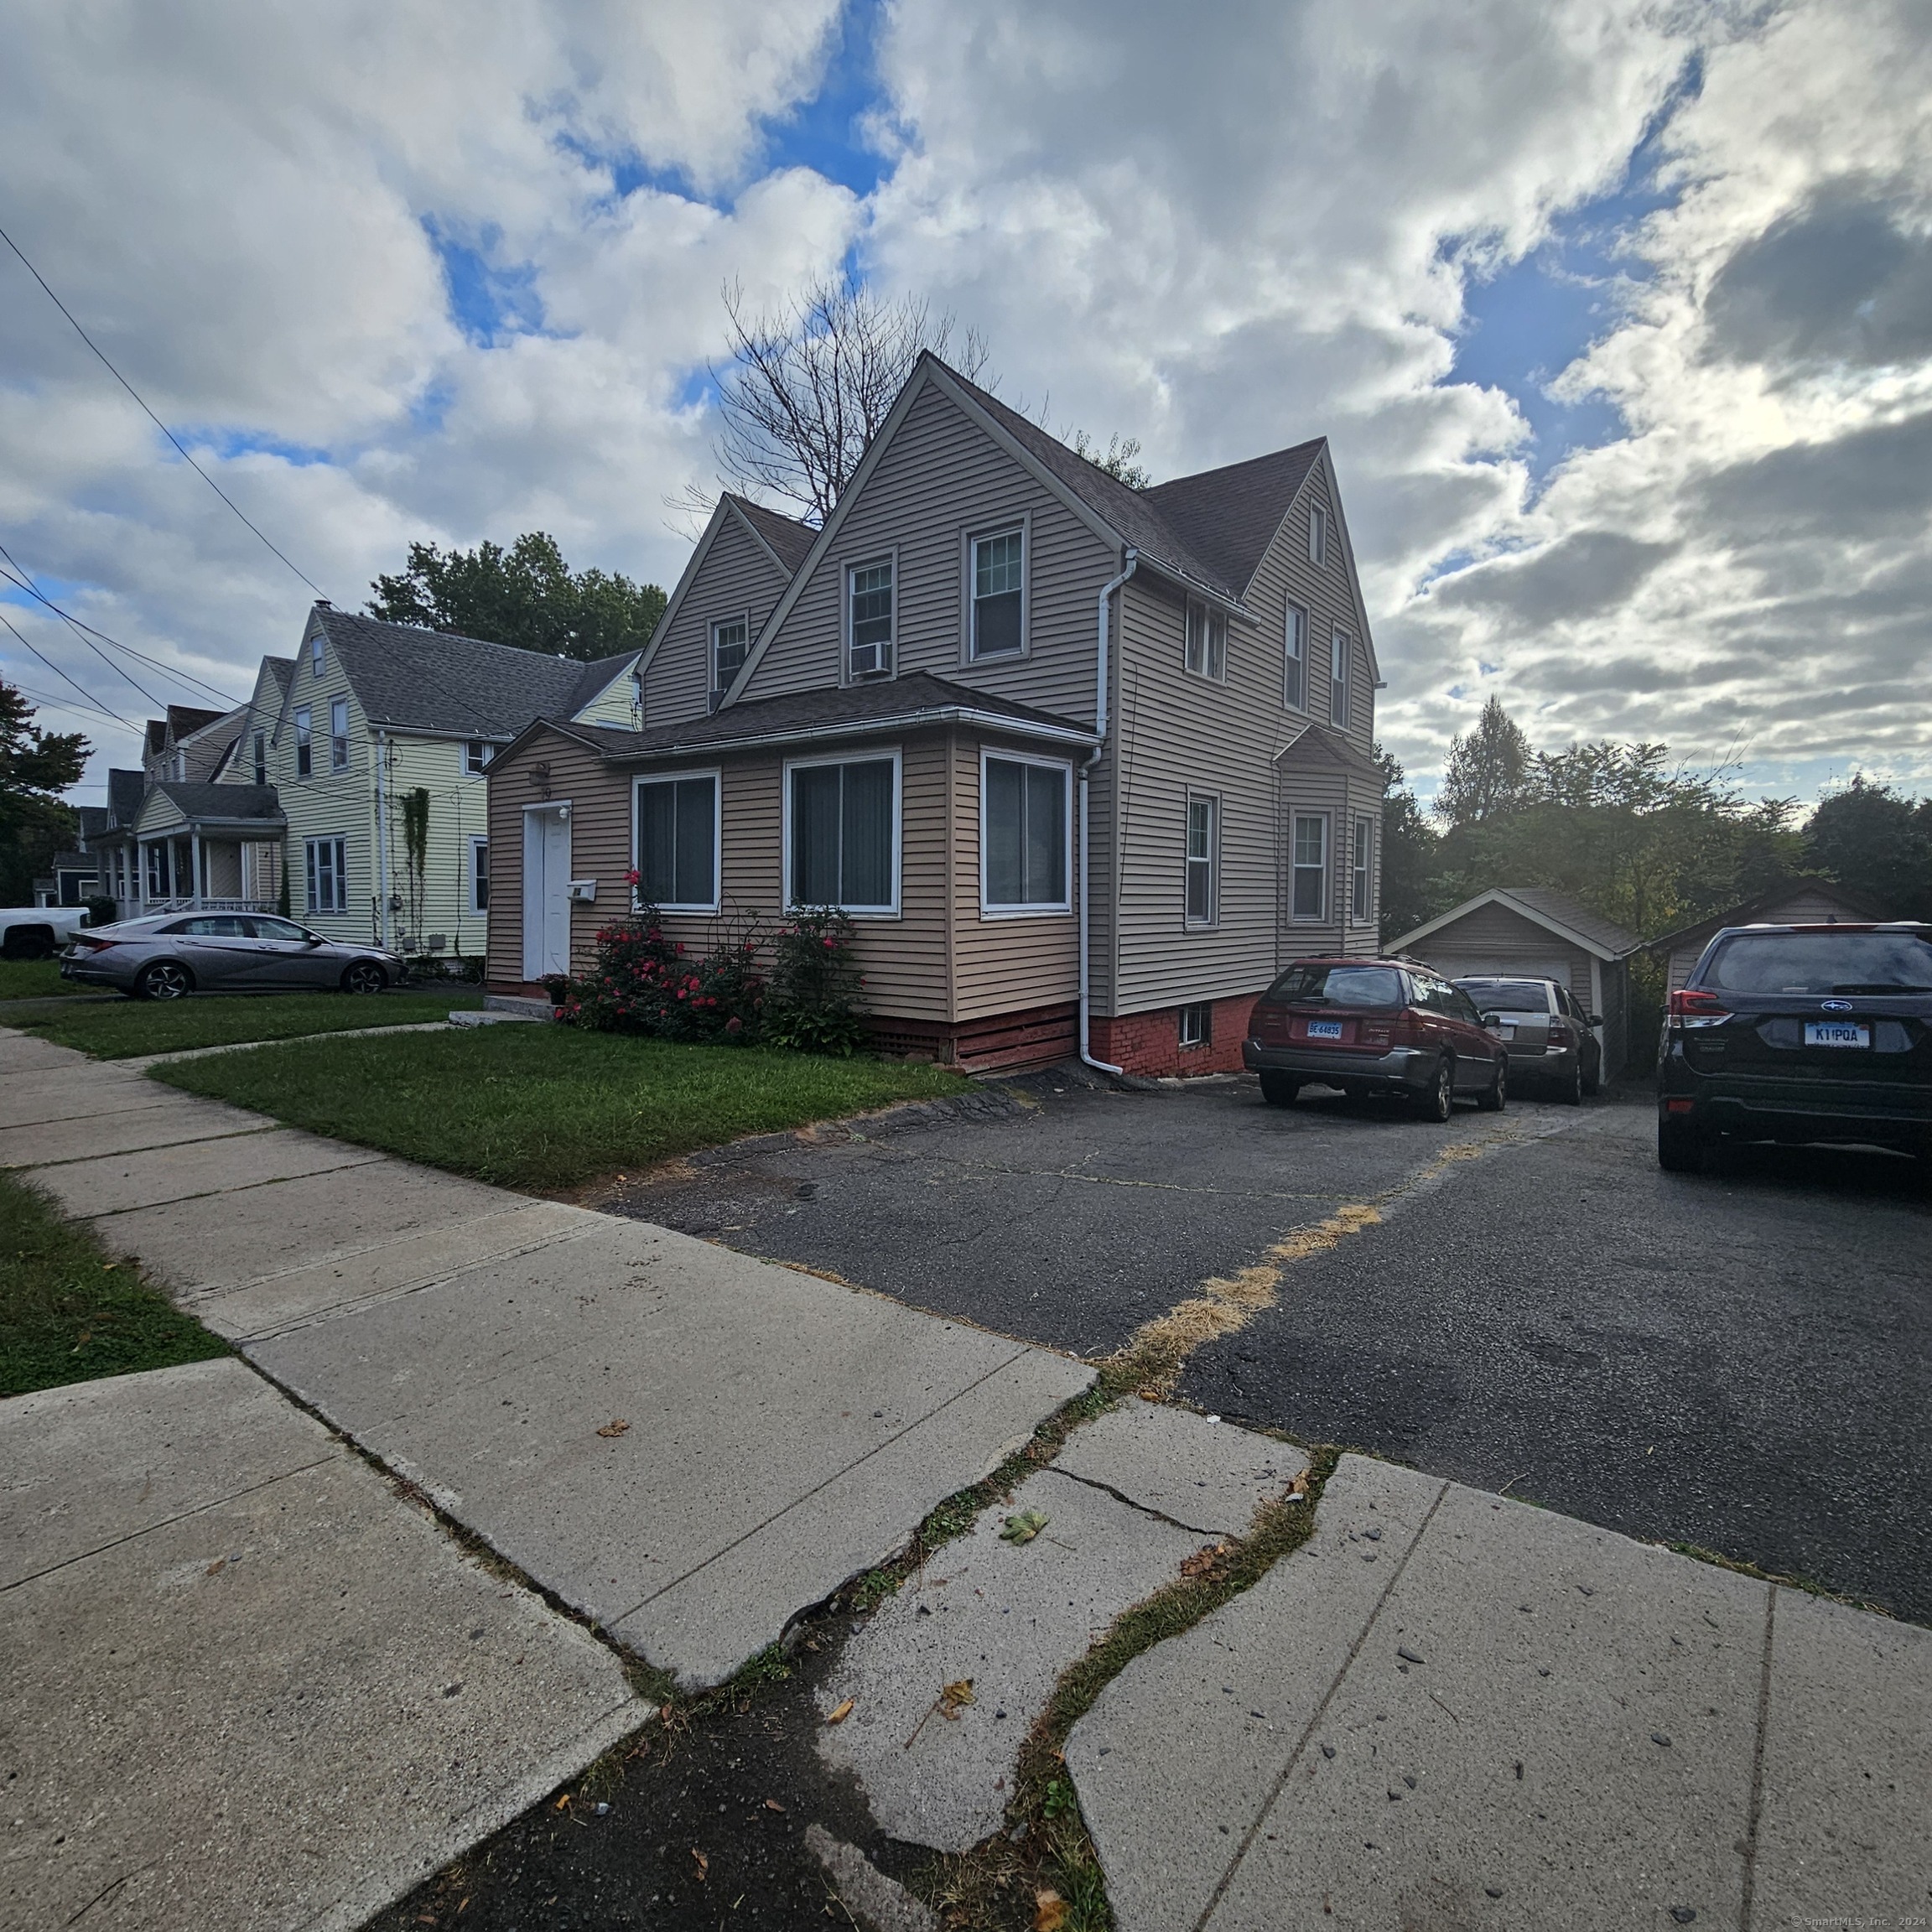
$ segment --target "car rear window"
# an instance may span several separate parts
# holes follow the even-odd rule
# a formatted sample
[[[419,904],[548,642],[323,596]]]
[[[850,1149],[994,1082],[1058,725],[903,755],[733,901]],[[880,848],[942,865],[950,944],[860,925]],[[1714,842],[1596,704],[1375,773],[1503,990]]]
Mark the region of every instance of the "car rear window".
[[[1547,1014],[1550,1010],[1547,987],[1540,981],[1462,979],[1454,982],[1483,1010]]]
[[[1401,975],[1389,967],[1304,963],[1291,967],[1279,978],[1265,997],[1280,1004],[1319,1002],[1354,1008],[1398,1008],[1405,1002]]]
[[[1932,942],[1913,932],[1822,932],[1738,933],[1723,941],[1696,983],[1714,990],[1753,995],[1810,995],[1932,992]]]

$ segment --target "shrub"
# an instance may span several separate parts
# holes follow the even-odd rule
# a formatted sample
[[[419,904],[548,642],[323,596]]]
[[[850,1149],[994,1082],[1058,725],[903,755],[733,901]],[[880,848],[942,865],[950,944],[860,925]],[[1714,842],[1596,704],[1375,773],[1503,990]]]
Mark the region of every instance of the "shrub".
[[[803,910],[777,932],[773,943],[774,964],[764,1013],[766,1036],[774,1044],[801,1051],[849,1057],[864,1042],[865,1032],[859,996],[864,984],[853,952],[854,928],[844,911],[828,907]]]
[[[758,1036],[764,1002],[764,982],[756,969],[760,937],[749,923],[737,929],[697,960],[688,958],[684,947],[665,936],[657,909],[647,906],[631,918],[607,926],[595,935],[596,960],[585,979],[547,980],[556,1018],[589,1030],[637,1032],[673,1040],[745,1043]]]
[[[98,895],[91,896],[86,901],[86,922],[90,927],[101,927],[115,923],[117,918],[117,901],[110,896]]]

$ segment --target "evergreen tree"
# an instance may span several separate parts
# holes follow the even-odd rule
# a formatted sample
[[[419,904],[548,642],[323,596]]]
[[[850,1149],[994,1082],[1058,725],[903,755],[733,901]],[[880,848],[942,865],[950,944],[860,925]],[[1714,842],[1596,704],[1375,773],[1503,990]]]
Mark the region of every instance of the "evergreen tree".
[[[1444,779],[1436,802],[1436,812],[1454,826],[1472,826],[1518,807],[1527,798],[1533,753],[1525,735],[1493,694],[1485,705],[1474,730],[1452,740]]]
[[[1386,786],[1382,810],[1380,936],[1385,945],[1446,909],[1454,901],[1444,898],[1441,881],[1438,879],[1440,836],[1430,824],[1412,792],[1406,787],[1404,767],[1377,743],[1374,750]]]
[[[592,568],[572,574],[553,537],[537,531],[520,536],[508,550],[486,540],[469,553],[412,542],[404,572],[376,578],[367,615],[475,637],[589,662],[643,647],[663,614],[667,598],[661,587]]]
[[[0,681],[0,905],[19,906],[31,903],[33,879],[58,851],[70,847],[77,834],[77,815],[58,797],[60,791],[80,780],[92,748],[82,734],[46,733],[32,724],[36,709],[21,692]]]

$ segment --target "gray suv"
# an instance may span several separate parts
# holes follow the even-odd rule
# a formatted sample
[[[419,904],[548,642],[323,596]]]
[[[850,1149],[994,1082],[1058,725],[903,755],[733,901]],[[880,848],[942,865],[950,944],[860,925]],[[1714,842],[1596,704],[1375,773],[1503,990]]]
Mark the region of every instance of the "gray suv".
[[[196,990],[340,989],[353,993],[375,993],[402,982],[408,969],[400,956],[367,944],[330,940],[289,920],[272,915],[203,912],[156,915],[81,931],[61,962],[62,978],[112,988],[138,999],[172,1000]]]
[[[1559,981],[1540,978],[1480,975],[1457,979],[1454,983],[1478,1005],[1486,1024],[1498,1031],[1509,1052],[1512,1084],[1519,1091],[1539,1086],[1567,1104],[1579,1104],[1583,1097],[1597,1093],[1601,1086],[1602,1051],[1593,1028],[1602,1025],[1601,1016],[1587,1014]]]

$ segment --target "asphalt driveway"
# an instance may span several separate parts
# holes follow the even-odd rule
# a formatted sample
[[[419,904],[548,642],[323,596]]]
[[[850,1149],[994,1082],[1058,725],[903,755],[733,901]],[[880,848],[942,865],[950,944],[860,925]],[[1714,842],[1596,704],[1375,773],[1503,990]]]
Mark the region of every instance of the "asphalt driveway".
[[[1922,1422],[1932,1358],[1932,1196],[1905,1161],[1856,1151],[1744,1150],[1706,1176],[1665,1176],[1654,1164],[1647,1104],[1602,1103],[1576,1109],[1516,1101],[1501,1118],[1465,1111],[1441,1128],[1335,1097],[1270,1110],[1244,1077],[1122,1093],[1062,1070],[823,1133],[740,1143],[598,1196],[593,1203],[826,1272],[946,1314],[1090,1357],[1107,1353],[1210,1278],[1250,1266],[1285,1235],[1354,1203],[1376,1207],[1382,1223],[1284,1270],[1275,1305],[1192,1359],[1179,1393],[1202,1408],[1410,1462],[1435,1473],[1534,1500],[1636,1535],[1692,1544],[1932,1620],[1932,1446]]]

